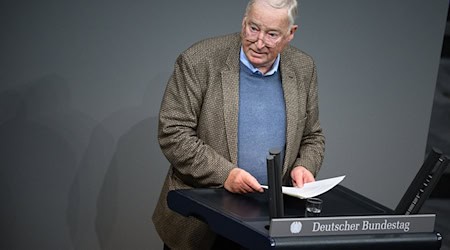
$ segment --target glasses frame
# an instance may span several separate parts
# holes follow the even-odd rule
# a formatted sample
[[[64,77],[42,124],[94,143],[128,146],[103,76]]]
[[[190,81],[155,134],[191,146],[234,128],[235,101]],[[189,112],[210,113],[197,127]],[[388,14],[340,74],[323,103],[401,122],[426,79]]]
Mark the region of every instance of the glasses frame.
[[[277,46],[284,38],[286,34],[282,32],[278,31],[269,30],[269,31],[262,30],[258,25],[245,21],[244,24],[244,38],[248,41],[254,43],[258,42],[260,40],[263,42],[266,47],[272,48]],[[276,39],[272,39],[271,33],[276,33],[278,32],[280,33]],[[261,36],[262,33],[262,38]]]

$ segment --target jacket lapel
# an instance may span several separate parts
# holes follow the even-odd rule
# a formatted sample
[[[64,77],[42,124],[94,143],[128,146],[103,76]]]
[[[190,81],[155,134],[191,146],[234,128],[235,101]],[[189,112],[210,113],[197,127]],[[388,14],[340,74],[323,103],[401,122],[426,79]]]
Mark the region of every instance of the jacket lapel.
[[[224,68],[221,73],[222,81],[223,100],[225,127],[225,132],[226,132],[228,148],[230,153],[230,159],[232,163],[237,164],[237,154],[238,122],[239,100],[239,55],[240,43],[239,46],[230,48],[230,52],[226,62],[229,68]]]
[[[298,83],[294,72],[292,69],[292,65],[287,61],[282,59],[286,57],[282,53],[280,61],[280,69],[282,81],[282,85],[284,94],[286,109],[286,122],[287,126],[286,131],[286,145],[284,161],[283,168],[283,176],[289,168],[288,163],[288,159],[292,159],[291,154],[296,154],[299,152],[292,152],[291,148],[296,148],[292,146],[295,141],[295,136],[297,129],[298,120],[304,118],[299,116],[299,114],[303,114],[306,112],[303,110],[299,110],[299,91],[303,91],[304,86]]]

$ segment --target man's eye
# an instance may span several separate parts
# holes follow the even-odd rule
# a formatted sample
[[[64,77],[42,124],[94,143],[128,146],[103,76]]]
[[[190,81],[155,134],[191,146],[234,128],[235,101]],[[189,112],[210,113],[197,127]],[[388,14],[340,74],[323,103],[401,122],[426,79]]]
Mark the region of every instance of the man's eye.
[[[253,26],[250,26],[251,31],[257,31],[258,30],[257,27]]]
[[[268,35],[271,36],[269,37],[274,39],[278,38],[279,35],[276,33],[268,33]]]

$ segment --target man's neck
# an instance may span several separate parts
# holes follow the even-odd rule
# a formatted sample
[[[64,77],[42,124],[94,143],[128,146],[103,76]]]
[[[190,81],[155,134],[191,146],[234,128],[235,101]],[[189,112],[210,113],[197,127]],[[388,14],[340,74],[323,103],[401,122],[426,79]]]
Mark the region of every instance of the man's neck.
[[[248,68],[254,73],[258,73],[265,76],[272,75],[276,72],[278,71],[279,63],[280,59],[280,55],[279,54],[273,64],[269,67],[258,68],[254,67],[248,59],[244,52],[242,47],[241,46],[240,55],[240,61]]]

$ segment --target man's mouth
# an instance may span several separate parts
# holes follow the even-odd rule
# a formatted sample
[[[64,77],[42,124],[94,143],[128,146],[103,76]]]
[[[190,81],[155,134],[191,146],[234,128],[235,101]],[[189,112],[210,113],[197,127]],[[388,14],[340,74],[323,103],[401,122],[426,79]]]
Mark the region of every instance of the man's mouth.
[[[257,56],[262,56],[266,54],[265,52],[254,50],[252,50],[253,54]]]

